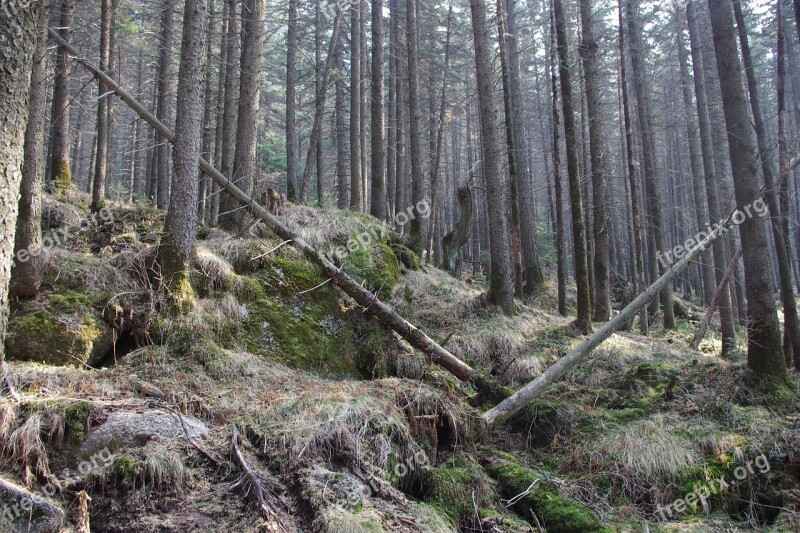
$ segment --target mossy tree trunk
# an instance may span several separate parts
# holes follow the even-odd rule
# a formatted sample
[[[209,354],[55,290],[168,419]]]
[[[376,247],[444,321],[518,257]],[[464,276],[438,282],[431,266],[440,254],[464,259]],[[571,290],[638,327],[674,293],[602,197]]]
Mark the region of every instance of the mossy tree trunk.
[[[29,298],[35,296],[40,289],[42,256],[41,207],[46,155],[44,151],[44,127],[47,103],[48,27],[50,12],[49,3],[40,12],[38,40],[32,63],[29,104],[29,119],[24,138],[24,156],[14,251],[15,259],[11,272],[10,296],[20,298]]]
[[[159,251],[159,261],[163,281],[168,288],[174,303],[181,309],[191,304],[192,290],[189,281],[189,269],[194,249],[197,220],[197,203],[198,191],[197,166],[201,156],[203,104],[206,26],[207,7],[206,0],[186,0],[185,7],[178,88],[176,127],[173,155],[174,163],[174,179],[165,226],[165,232]]]
[[[30,76],[37,39],[42,1],[3,5],[0,17],[0,62],[3,66],[3,74],[0,78],[0,151],[3,155],[0,159],[0,393],[14,394],[4,363],[4,341],[8,324],[9,307],[8,292],[14,249],[14,242],[19,203],[19,194],[24,156],[24,139],[29,113],[28,101]]]
[[[55,193],[60,193],[72,184],[69,156],[69,125],[70,96],[69,92],[70,74],[70,62],[66,53],[60,47],[56,54],[56,60],[51,125],[52,129],[51,138],[50,187]],[[76,0],[64,0],[60,3],[59,32],[62,38],[69,42],[76,4]]]
[[[457,262],[458,253],[461,247],[468,242],[470,236],[472,231],[473,219],[473,205],[471,192],[468,186],[464,186],[458,189],[458,198],[461,214],[460,218],[453,230],[446,234],[442,240],[442,250],[443,248],[441,268],[448,271],[451,275],[456,276],[460,274]]]

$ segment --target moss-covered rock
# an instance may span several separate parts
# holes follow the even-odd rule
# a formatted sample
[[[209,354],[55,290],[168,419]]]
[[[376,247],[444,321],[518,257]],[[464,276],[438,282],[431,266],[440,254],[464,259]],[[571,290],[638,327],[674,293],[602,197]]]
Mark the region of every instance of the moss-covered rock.
[[[381,242],[374,242],[365,247],[358,247],[348,254],[343,266],[343,270],[358,280],[363,280],[372,290],[377,291],[380,296],[386,297],[392,293],[400,278],[399,265],[397,257],[391,247]]]
[[[573,500],[563,497],[554,488],[550,487],[544,475],[521,465],[508,454],[497,454],[487,462],[486,470],[498,483],[498,489],[503,497],[512,498],[526,491],[530,487],[530,492],[513,507],[522,516],[529,518],[528,508],[533,511],[549,533],[575,533],[599,531],[605,530],[591,509]],[[532,483],[538,479],[539,483],[531,487]]]
[[[437,507],[450,519],[457,523],[468,524],[473,521],[476,505],[481,509],[488,507],[497,499],[491,482],[479,464],[468,454],[453,456],[437,466],[430,466],[426,468],[423,484],[425,501]]]
[[[113,347],[113,334],[111,328],[100,319],[96,314],[83,312],[79,309],[70,313],[58,313],[54,310],[44,309],[17,308],[13,311],[9,322],[8,333],[5,344],[7,357],[12,360],[24,360],[64,366],[70,365],[79,367],[83,365],[98,366]]]

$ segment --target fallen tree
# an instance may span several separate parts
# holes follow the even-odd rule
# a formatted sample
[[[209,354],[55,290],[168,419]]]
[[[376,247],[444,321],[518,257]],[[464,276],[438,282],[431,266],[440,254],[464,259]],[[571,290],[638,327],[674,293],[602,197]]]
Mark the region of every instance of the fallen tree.
[[[255,200],[239,188],[220,172],[204,159],[200,157],[199,168],[254,216],[264,222],[267,227],[285,241],[298,248],[311,260],[320,265],[324,273],[328,277],[347,294],[376,317],[383,324],[399,334],[413,346],[428,355],[430,359],[462,381],[470,381],[473,376],[473,369],[468,365],[443,348],[425,333],[403,318],[391,308],[299,237]],[[79,52],[60,37],[54,30],[50,29],[49,33],[52,40],[73,56],[75,60],[101,81],[127,105],[152,127],[168,142],[174,143],[174,136],[171,130],[111,78],[81,57]]]
[[[615,332],[623,327],[640,309],[646,305],[669,283],[696,258],[722,233],[719,228],[707,236],[682,259],[668,270],[610,321],[606,323],[579,345],[549,367],[541,374],[516,392],[482,415],[484,421],[490,429],[504,422],[521,410],[531,401],[538,397],[553,383],[559,379],[591,353],[598,346]]]
[[[737,264],[742,255],[742,249],[740,246],[738,251],[731,260],[727,271],[721,282],[718,286],[706,312],[705,316],[698,329],[691,343],[691,347],[697,351],[699,345],[705,334],[708,326],[717,308],[723,290],[725,290],[730,279],[733,275]]]

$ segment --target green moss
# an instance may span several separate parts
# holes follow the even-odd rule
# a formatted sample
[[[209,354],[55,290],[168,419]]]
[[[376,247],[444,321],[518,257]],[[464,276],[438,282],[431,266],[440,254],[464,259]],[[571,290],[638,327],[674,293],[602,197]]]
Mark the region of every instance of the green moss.
[[[67,405],[64,410],[66,422],[66,438],[70,441],[77,444],[82,443],[85,438],[87,429],[87,423],[89,415],[89,404],[86,402],[75,402]]]
[[[123,480],[128,484],[132,484],[139,472],[139,465],[135,458],[128,454],[124,454],[117,457],[114,461],[112,466],[112,470],[117,477]]]
[[[68,161],[64,160],[53,161],[52,180],[54,185],[55,193],[60,195],[65,190],[71,186],[71,170]]]
[[[47,309],[18,308],[12,314],[9,322],[8,333],[5,344],[7,356],[11,359],[33,361],[55,365],[65,365],[80,366],[84,363],[94,366],[100,363],[105,355],[113,346],[110,330],[96,315],[78,313],[67,315],[57,315]]]
[[[466,455],[455,455],[438,466],[430,466],[426,468],[423,484],[424,488],[424,500],[436,507],[451,520],[458,523],[469,523],[474,515],[475,505],[481,508],[487,507],[497,499],[491,487],[491,483],[482,469],[472,458]]]
[[[181,312],[186,312],[191,309],[194,301],[194,293],[190,280],[189,258],[183,258],[175,245],[169,241],[168,237],[164,236],[158,250],[158,263],[161,269],[161,277],[166,288],[171,302],[176,309]]]
[[[389,350],[392,344],[392,340],[388,333],[377,323],[372,320],[358,320],[363,318],[360,313],[353,318],[358,321],[356,326],[357,334],[357,343],[356,366],[360,373],[367,378],[382,378],[390,375],[389,362]]]
[[[547,524],[548,533],[573,533],[605,530],[590,508],[560,495],[555,489],[548,486],[545,475],[520,465],[516,461],[505,458],[495,458],[486,467],[487,473],[498,481],[499,489],[503,497],[511,498],[527,490],[536,479],[542,480],[531,489],[529,494],[514,506],[521,516],[529,517],[528,509],[532,510],[543,524]]]
[[[419,255],[412,250],[401,243],[393,242],[391,245],[392,250],[400,263],[404,265],[409,269],[415,271],[419,270],[421,266],[421,261]]]
[[[399,264],[394,252],[389,246],[383,243],[373,243],[366,247],[358,247],[348,255],[342,269],[357,280],[366,282],[367,286],[373,290],[378,292],[379,296],[386,297],[390,295],[400,279]]]

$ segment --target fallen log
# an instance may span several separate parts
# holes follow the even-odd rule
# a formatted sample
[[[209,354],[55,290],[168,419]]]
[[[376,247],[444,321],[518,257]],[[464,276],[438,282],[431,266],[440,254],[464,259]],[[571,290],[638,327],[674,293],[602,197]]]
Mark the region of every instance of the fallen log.
[[[606,323],[579,345],[549,367],[544,372],[497,405],[482,415],[484,421],[490,429],[504,422],[521,410],[531,401],[539,396],[553,383],[564,375],[586,357],[598,346],[616,331],[621,328],[643,307],[696,258],[722,233],[718,228],[707,236],[682,259],[668,270],[610,321]]]
[[[255,217],[263,221],[268,228],[290,244],[302,250],[307,257],[321,266],[324,273],[347,294],[376,317],[383,324],[398,333],[413,346],[428,355],[430,359],[462,381],[469,381],[473,376],[473,369],[468,365],[443,348],[425,333],[403,318],[387,305],[299,237],[250,196],[240,189],[208,162],[200,157],[199,168],[224,190],[233,197]],[[62,39],[58,33],[49,29],[50,38],[75,58],[75,60],[101,81],[166,140],[174,144],[174,136],[171,130],[111,78],[83,58],[77,50]]]
[[[730,279],[733,275],[737,264],[742,255],[742,249],[740,246],[737,252],[730,262],[727,272],[718,286],[706,313],[691,343],[693,349],[697,350],[701,341],[704,336],[718,305],[723,290],[725,290]]]

